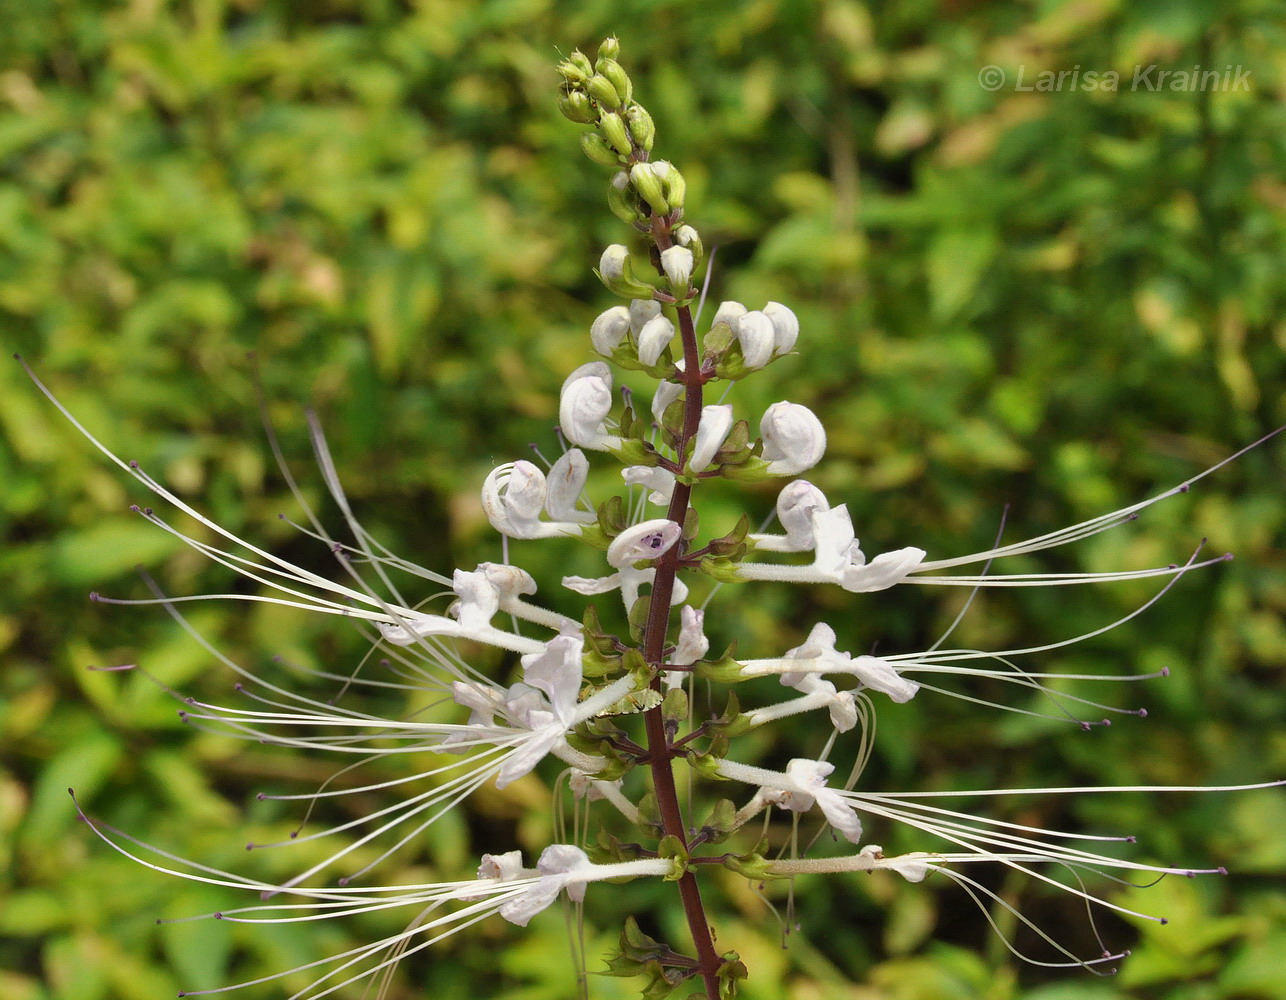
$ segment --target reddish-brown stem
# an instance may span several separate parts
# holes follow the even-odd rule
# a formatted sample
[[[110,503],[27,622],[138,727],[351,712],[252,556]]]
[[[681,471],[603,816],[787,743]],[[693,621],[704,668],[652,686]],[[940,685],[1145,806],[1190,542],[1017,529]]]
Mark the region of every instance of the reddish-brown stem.
[[[688,840],[672,768],[674,750],[669,741],[660,707],[645,712],[645,727],[654,792],[665,835],[676,836],[686,849]],[[651,604],[643,635],[643,652],[647,662],[657,668],[659,674],[653,681],[653,690],[660,691],[659,669],[662,665],[670,616],[670,605],[681,552],[681,543],[673,546],[659,559],[651,591]],[[715,948],[695,874],[688,870],[678,882],[682,903],[697,953],[698,967],[709,1000],[719,1000],[718,971],[721,961]],[[680,306],[678,312],[680,333],[683,346],[685,395],[684,424],[676,449],[681,463],[688,442],[697,434],[702,408],[702,380],[693,320],[688,306]],[[680,525],[685,524],[692,486],[680,481],[675,484],[667,517]],[[671,245],[667,228],[653,234],[659,250]]]

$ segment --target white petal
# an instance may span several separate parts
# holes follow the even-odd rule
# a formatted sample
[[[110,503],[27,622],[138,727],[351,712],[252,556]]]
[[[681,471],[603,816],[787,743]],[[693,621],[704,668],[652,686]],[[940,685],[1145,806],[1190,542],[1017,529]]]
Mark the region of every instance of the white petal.
[[[732,325],[740,344],[745,366],[750,369],[758,369],[763,367],[772,359],[775,333],[772,321],[761,311],[752,311],[744,314]]]
[[[582,509],[578,505],[588,477],[589,465],[584,453],[575,447],[562,455],[552,466],[546,478],[547,492],[545,507],[550,517],[555,521],[589,524],[597,520],[594,512]]]
[[[661,354],[673,338],[675,330],[673,323],[663,315],[658,315],[647,321],[638,335],[638,358],[644,364],[650,366],[656,364]]]
[[[623,342],[630,329],[630,314],[627,306],[619,305],[602,312],[593,322],[590,333],[593,348],[597,353],[610,357],[615,349]]]
[[[613,540],[607,552],[607,561],[615,568],[619,569],[641,560],[658,558],[678,541],[682,533],[682,527],[675,522],[662,518],[642,522],[626,529]]]
[[[563,578],[561,582],[562,586],[577,593],[587,596],[591,596],[606,593],[619,588],[621,584],[621,573],[615,573],[607,576],[596,578],[587,578],[576,576],[568,576]]]
[[[685,389],[683,385],[662,380],[658,384],[651,403],[651,409],[654,419],[658,425],[662,423],[664,411],[673,401],[680,398],[684,395]]]
[[[703,407],[693,450],[688,463],[688,472],[699,473],[707,468],[726,439],[733,425],[733,406],[726,405],[711,405]]]
[[[524,681],[544,693],[548,698],[556,717],[561,721],[569,720],[574,713],[582,678],[582,665],[583,639],[569,635],[559,635],[550,640],[544,653],[529,654],[521,658]]]
[[[611,411],[612,403],[610,375],[606,378],[596,374],[586,374],[565,383],[560,400],[559,420],[562,431],[573,444],[596,450],[603,450],[608,446],[604,420]]]
[[[781,401],[770,406],[761,418],[760,433],[764,441],[763,458],[769,462],[768,471],[775,475],[793,475],[813,467],[824,455],[826,443],[825,431],[817,417],[804,405]]]
[[[628,485],[640,485],[650,490],[649,501],[656,505],[666,505],[670,500],[676,479],[675,474],[659,467],[631,466],[622,470],[622,476]]]
[[[674,289],[681,289],[687,286],[690,280],[694,264],[694,259],[692,251],[682,246],[672,246],[661,253],[662,268]]]
[[[858,843],[862,835],[862,822],[853,808],[837,791],[830,789],[822,789],[815,793],[816,802],[829,823],[848,840],[853,843]]]
[[[622,277],[626,260],[629,256],[628,248],[620,244],[608,245],[603,252],[600,259],[599,270],[603,277],[609,280]]]
[[[798,319],[792,310],[778,302],[770,301],[762,311],[771,320],[774,330],[774,356],[780,356],[788,353],[794,348],[800,329]]]
[[[681,611],[681,628],[675,650],[670,658],[670,662],[677,665],[690,665],[705,656],[709,648],[709,641],[703,631],[704,612],[689,605],[684,605]]]
[[[851,672],[868,688],[879,691],[889,696],[894,702],[905,703],[915,696],[919,689],[919,684],[903,677],[886,661],[870,655],[861,655],[852,659],[850,666]]]
[[[646,324],[661,313],[662,307],[660,302],[650,299],[635,299],[630,302],[628,309],[630,321],[630,333],[637,339]]]
[[[556,879],[540,879],[521,895],[508,900],[498,908],[499,915],[509,922],[525,927],[532,917],[546,909],[553,903],[562,887]]]
[[[496,588],[490,581],[484,571],[467,571],[456,569],[453,575],[453,590],[460,599],[456,611],[457,619],[465,629],[474,630],[487,627],[499,609],[500,598]]]
[[[867,565],[852,565],[843,573],[842,584],[845,590],[856,593],[872,592],[886,589],[901,582],[923,562],[926,551],[916,547],[907,547],[878,555]]]
[[[534,769],[563,737],[564,733],[561,723],[554,723],[532,731],[528,737],[507,757],[496,778],[496,787],[502,789]]]
[[[827,511],[815,511],[812,516],[815,551],[815,566],[821,571],[833,575],[838,582],[842,573],[851,568],[856,542],[851,520],[846,505],[842,504]]]
[[[521,877],[524,873],[521,850],[513,850],[500,855],[483,854],[481,858],[477,873],[478,879],[492,879],[509,880]]]

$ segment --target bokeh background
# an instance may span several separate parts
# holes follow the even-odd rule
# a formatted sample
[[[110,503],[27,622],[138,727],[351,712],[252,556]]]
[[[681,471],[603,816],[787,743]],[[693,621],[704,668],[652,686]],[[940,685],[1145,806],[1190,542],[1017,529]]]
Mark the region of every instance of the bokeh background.
[[[612,301],[589,272],[602,247],[625,233],[604,208],[602,171],[582,158],[554,103],[558,55],[617,32],[637,93],[658,122],[658,150],[689,178],[689,219],[718,250],[713,295],[790,304],[803,321],[799,352],[736,390],[746,416],[783,397],[813,405],[831,430],[830,454],[813,477],[835,501],[846,500],[869,551],[916,543],[936,557],[987,548],[1008,506],[1007,539],[1040,533],[1131,502],[1186,478],[1285,421],[1286,9],[1270,0],[1164,0],[681,2],[390,0],[28,0],[6,6],[0,40],[0,314],[6,351],[21,351],[92,430],[233,529],[314,568],[332,567],[327,552],[276,518],[296,511],[259,431],[250,350],[296,473],[335,524],[310,457],[303,412],[317,409],[356,509],[388,546],[440,571],[499,554],[475,501],[487,470],[552,442],[559,382],[587,357],[589,321]],[[93,814],[192,858],[281,877],[322,848],[246,856],[244,842],[282,838],[299,812],[253,800],[257,790],[306,791],[331,775],[331,762],[183,728],[170,698],[139,675],[92,673],[87,666],[137,662],[183,693],[227,700],[233,675],[159,610],[91,606],[88,591],[142,597],[141,563],[173,594],[226,590],[239,584],[126,511],[146,497],[61,420],[12,362],[0,367],[0,735],[0,994],[12,1000],[149,1000],[262,975],[399,929],[395,918],[293,931],[154,920],[228,907],[233,897],[159,876],[111,853],[74,819],[68,785]],[[1173,672],[1147,685],[1078,685],[1077,693],[1151,712],[1093,732],[929,695],[882,713],[868,788],[1254,782],[1286,774],[1282,441],[1271,442],[1121,531],[1007,569],[1107,569],[1184,560],[1202,537],[1237,561],[1187,578],[1141,620],[1029,666],[1089,673]],[[1169,927],[1101,919],[1105,940],[1135,953],[1110,979],[1020,964],[958,890],[865,877],[800,882],[786,950],[778,917],[731,879],[713,896],[720,942],[750,964],[749,998],[886,1000],[1221,1000],[1286,997],[1286,798],[1270,790],[1233,796],[1126,795],[990,802],[1005,818],[1140,835],[1143,859],[1230,867],[1230,877],[1094,889],[1171,920]],[[907,588],[866,596],[753,587],[711,606],[711,633],[748,651],[784,650],[825,617],[849,648],[924,649],[966,596]],[[407,965],[391,996],[562,998],[572,995],[563,923],[553,911],[523,932],[495,920]],[[384,871],[387,881],[456,877],[483,851],[548,842],[550,771],[444,819]],[[1065,638],[1126,614],[1156,588],[1119,586],[984,594],[955,639],[990,649]],[[289,679],[270,657],[346,671],[362,649],[334,624],[246,605],[191,605],[193,623],[237,663]],[[684,931],[669,885],[590,892],[590,955],[602,954],[628,911],[680,942]],[[999,875],[990,885],[1081,954],[1098,951],[1078,902]],[[1247,87],[1191,92],[1132,87],[1134,68],[1248,70]],[[574,547],[526,542],[516,554],[553,593],[566,567],[592,568]],[[804,724],[751,741],[745,755],[769,762],[818,749]],[[1120,90],[1032,89],[1040,71],[1120,72]],[[597,996],[636,996],[631,981],[594,978]],[[235,994],[279,998],[308,981],[299,978]],[[711,528],[735,516],[730,497],[709,510]],[[365,799],[336,805],[335,820],[379,805]],[[758,518],[773,502],[765,488],[744,500]],[[885,846],[915,848],[914,838],[879,829]],[[1007,75],[996,90],[979,85],[987,65]],[[1040,945],[1000,915],[1020,946]]]

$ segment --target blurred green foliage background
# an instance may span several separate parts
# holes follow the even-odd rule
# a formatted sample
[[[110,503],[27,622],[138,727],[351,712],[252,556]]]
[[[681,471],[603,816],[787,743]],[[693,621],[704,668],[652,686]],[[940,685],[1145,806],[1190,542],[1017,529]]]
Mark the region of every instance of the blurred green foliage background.
[[[587,358],[589,320],[610,302],[589,268],[624,229],[604,210],[604,178],[555,109],[555,59],[612,32],[659,131],[658,150],[689,177],[689,219],[718,250],[713,295],[791,304],[804,324],[798,354],[736,390],[740,414],[785,397],[814,406],[832,433],[829,455],[812,479],[849,508],[869,552],[915,543],[939,557],[988,547],[1008,503],[1007,539],[1037,534],[1131,502],[1189,476],[1285,421],[1286,7],[1270,0],[806,1],[725,3],[517,0],[26,0],[6,6],[0,36],[0,315],[6,348],[22,352],[94,432],[234,530],[319,570],[330,555],[274,516],[295,509],[259,432],[248,350],[256,352],[271,411],[308,492],[320,499],[302,412],[317,409],[358,512],[388,546],[440,571],[499,555],[475,498],[488,469],[552,442],[560,379]],[[257,790],[304,791],[330,776],[331,763],[183,728],[170,698],[139,676],[87,672],[87,665],[138,662],[184,693],[227,700],[233,675],[158,610],[90,606],[87,591],[144,597],[134,566],[146,565],[172,594],[223,591],[237,583],[126,510],[146,498],[57,416],[12,363],[0,367],[0,652],[0,995],[13,1000],[148,1000],[262,975],[397,929],[394,918],[289,933],[204,922],[156,926],[154,920],[229,906],[229,896],[153,874],[110,852],[74,820],[67,785],[94,815],[203,862],[281,875],[317,853],[250,859],[243,843],[281,838],[299,813],[253,801]],[[1129,527],[1040,560],[1045,569],[1108,569],[1185,559],[1202,536],[1237,562],[1185,578],[1157,610],[1092,642],[1030,661],[1035,670],[1173,673],[1143,686],[1080,684],[1077,693],[1151,711],[1094,733],[929,695],[881,714],[877,756],[862,782],[871,788],[1255,781],[1286,774],[1282,442],[1275,440]],[[1286,997],[1286,799],[1270,791],[1233,796],[1123,795],[993,804],[1006,818],[1138,834],[1146,860],[1229,866],[1234,875],[1122,891],[1129,904],[1171,918],[1169,927],[1101,920],[1108,943],[1136,951],[1110,980],[1018,964],[959,891],[864,878],[800,882],[787,951],[775,916],[731,880],[714,906],[721,947],[737,948],[750,966],[749,998],[886,1000],[1208,1000]],[[711,633],[747,652],[784,650],[825,617],[851,648],[924,649],[967,596],[904,588],[862,596],[755,586],[711,607]],[[551,913],[523,932],[494,920],[408,964],[394,997],[571,996],[562,921]],[[387,881],[456,877],[483,851],[548,842],[548,775],[484,794],[388,867]],[[1066,638],[1126,614],[1155,588],[1120,586],[983,594],[955,635],[959,643],[998,648]],[[361,648],[329,623],[250,606],[207,604],[190,616],[214,645],[245,666],[289,677],[269,656],[345,671]],[[683,940],[670,885],[590,892],[591,936],[608,943],[626,911]],[[1071,947],[1097,952],[1076,900],[1005,878],[991,884]],[[1190,93],[1130,87],[1135,67],[1248,69],[1248,88]],[[521,543],[516,555],[546,586],[587,556],[569,545]],[[1119,71],[1120,90],[1030,90],[1040,70]],[[751,743],[760,760],[817,751],[806,725]],[[598,996],[634,996],[630,981],[594,979]],[[988,64],[1007,73],[998,90],[978,83]],[[731,498],[718,500],[708,526],[735,516]],[[749,499],[757,518],[773,503],[767,487]],[[879,830],[885,845],[915,848],[912,837]],[[284,997],[280,983],[236,995]]]

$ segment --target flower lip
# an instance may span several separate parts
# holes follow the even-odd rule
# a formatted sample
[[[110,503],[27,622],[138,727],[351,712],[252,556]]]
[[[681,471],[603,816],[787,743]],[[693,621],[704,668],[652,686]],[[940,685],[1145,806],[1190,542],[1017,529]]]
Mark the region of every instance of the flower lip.
[[[607,561],[615,568],[620,569],[639,561],[658,558],[670,549],[678,540],[682,533],[681,525],[663,518],[642,522],[625,529],[614,539],[607,552]]]

